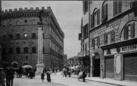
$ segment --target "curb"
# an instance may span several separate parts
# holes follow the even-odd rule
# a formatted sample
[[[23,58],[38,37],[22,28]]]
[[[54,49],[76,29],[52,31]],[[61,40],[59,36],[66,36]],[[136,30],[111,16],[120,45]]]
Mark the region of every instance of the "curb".
[[[95,82],[104,83],[112,85],[122,86],[126,86],[127,85],[118,84],[106,82],[94,80],[86,79],[87,81],[91,81]],[[78,77],[72,76],[72,78],[76,78]]]

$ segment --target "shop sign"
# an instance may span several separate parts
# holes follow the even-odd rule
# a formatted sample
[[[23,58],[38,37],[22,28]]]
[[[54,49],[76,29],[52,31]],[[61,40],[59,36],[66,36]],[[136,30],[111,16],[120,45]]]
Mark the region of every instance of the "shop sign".
[[[135,44],[133,45],[125,46],[121,47],[121,52],[132,51],[137,50],[137,44]]]

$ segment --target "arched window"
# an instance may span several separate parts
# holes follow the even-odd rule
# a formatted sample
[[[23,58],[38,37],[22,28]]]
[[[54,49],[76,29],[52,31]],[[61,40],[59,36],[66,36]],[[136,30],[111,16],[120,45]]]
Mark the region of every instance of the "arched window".
[[[137,22],[134,21],[132,21],[130,22],[124,26],[122,32],[121,36],[123,40],[127,40],[130,39],[135,38],[135,33],[136,35],[135,31],[136,33],[135,29],[136,31],[135,27],[135,23]]]
[[[18,46],[16,49],[16,53],[20,53],[20,48]]]
[[[2,50],[2,54],[6,54],[6,48],[3,48]]]
[[[93,11],[93,15],[91,15],[91,27],[94,27],[98,25],[99,23],[100,25],[100,9],[95,8]]]
[[[3,35],[2,38],[2,40],[6,40],[6,35]]]
[[[17,68],[18,67],[18,63],[17,62],[13,62],[12,64],[13,68]]]
[[[13,53],[13,48],[10,47],[9,49],[9,53]]]
[[[32,47],[32,53],[36,53],[36,47]]]
[[[108,18],[108,2],[106,1],[104,1],[102,5],[102,22],[106,22]]]
[[[9,39],[13,39],[13,35],[11,34],[9,34]]]
[[[28,47],[24,47],[24,53],[28,53]]]
[[[18,34],[20,33],[16,34],[16,38],[19,39],[20,39],[20,34]]]
[[[32,33],[32,39],[36,39],[36,33]]]

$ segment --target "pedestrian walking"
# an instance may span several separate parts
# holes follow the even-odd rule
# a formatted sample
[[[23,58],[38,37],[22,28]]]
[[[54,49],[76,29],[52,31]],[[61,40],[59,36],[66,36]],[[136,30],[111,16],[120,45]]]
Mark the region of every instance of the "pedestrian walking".
[[[0,86],[5,86],[5,74],[2,68],[0,68]]]
[[[14,74],[14,70],[12,69],[10,69],[10,86],[13,86]]]
[[[42,72],[41,77],[42,83],[44,80],[44,76],[45,76],[44,72]]]
[[[50,82],[51,82],[51,71],[48,69],[46,73],[47,75],[47,81]]]
[[[85,82],[86,74],[87,76],[85,69],[83,72],[83,82]]]
[[[8,66],[5,71],[6,75],[6,86],[10,86],[10,76],[11,78],[10,74],[10,70]]]

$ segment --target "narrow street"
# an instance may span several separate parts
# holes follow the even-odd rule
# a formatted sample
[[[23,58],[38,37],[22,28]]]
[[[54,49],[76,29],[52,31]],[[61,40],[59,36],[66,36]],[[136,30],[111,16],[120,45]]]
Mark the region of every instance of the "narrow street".
[[[15,78],[14,81],[14,86],[117,86],[119,85],[115,85],[103,83],[91,81],[81,82],[83,81],[78,81],[78,79],[73,77],[74,76],[70,77],[64,77],[60,75],[62,74],[58,73],[57,74],[53,74],[51,75],[52,81],[53,82],[47,82],[46,79],[46,75],[45,78],[44,82],[42,82],[40,76],[36,76],[34,79],[30,79],[23,76],[22,78]]]

